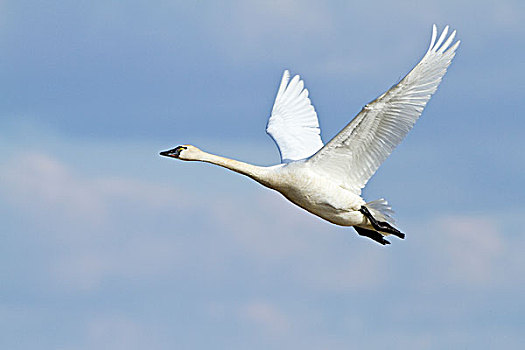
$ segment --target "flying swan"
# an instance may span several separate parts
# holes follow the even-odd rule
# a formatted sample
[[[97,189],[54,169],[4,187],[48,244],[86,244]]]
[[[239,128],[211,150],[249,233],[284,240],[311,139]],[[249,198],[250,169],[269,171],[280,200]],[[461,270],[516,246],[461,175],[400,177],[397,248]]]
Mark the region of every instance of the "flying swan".
[[[359,235],[367,237],[383,245],[390,244],[384,237],[392,234],[402,239],[406,236],[393,226],[393,212],[385,199],[381,199],[366,203],[361,196],[361,191],[380,165],[403,139],[419,117],[431,96],[435,92],[454,56],[460,41],[456,41],[451,47],[456,31],[447,37],[449,26],[445,27],[438,40],[436,27],[434,24],[429,49],[419,63],[396,85],[363,108],[357,116],[326,145],[322,143],[317,115],[302,81],[298,74],[290,80],[290,72],[285,69],[276,97],[266,130],[278,146],[282,164],[266,167],[253,165],[207,153],[191,145],[183,145],[160,153],[160,155],[188,161],[200,161],[215,164],[250,177],[261,184],[277,191],[299,207],[332,223],[343,226],[353,226]]]

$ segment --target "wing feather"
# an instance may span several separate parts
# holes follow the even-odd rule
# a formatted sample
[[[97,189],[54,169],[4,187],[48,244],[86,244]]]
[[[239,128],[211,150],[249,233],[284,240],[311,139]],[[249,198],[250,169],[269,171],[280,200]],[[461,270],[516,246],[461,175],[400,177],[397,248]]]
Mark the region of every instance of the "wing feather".
[[[435,92],[454,56],[460,41],[450,46],[455,36],[455,30],[447,39],[448,25],[444,29],[436,43],[437,31],[435,24],[433,28],[430,47],[420,62],[396,85],[372,102],[364,107],[360,113],[336,136],[312,157],[307,161],[318,171],[323,172],[332,178],[342,186],[360,195],[362,189],[381,164],[404,138],[421,114],[431,96]]]
[[[281,81],[268,123],[266,131],[272,138],[278,146],[281,156],[281,162],[286,162],[308,158],[320,149],[323,145],[320,135],[319,123],[316,112],[310,101],[308,90],[304,88],[304,84],[299,75],[294,76],[290,82],[290,74],[288,70],[285,70]]]

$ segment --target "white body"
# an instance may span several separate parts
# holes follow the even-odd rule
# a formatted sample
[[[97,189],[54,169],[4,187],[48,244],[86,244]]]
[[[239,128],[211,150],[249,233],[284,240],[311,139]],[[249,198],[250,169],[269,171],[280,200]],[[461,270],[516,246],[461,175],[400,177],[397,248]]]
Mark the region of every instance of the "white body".
[[[353,192],[348,190],[333,182],[327,177],[321,173],[319,173],[308,163],[304,161],[297,161],[280,166],[268,168],[267,176],[259,182],[266,186],[279,192],[289,200],[300,207],[328,221],[341,226],[368,225],[367,219],[358,211],[365,202],[361,197]]]
[[[288,71],[284,72],[266,130],[279,147],[282,164],[270,167],[260,167],[207,153],[188,144],[160,154],[189,161],[203,161],[218,165],[248,176],[262,184],[279,192],[296,205],[334,224],[345,226],[356,226],[369,230],[375,230],[383,235],[399,233],[401,237],[405,237],[398,230],[382,231],[385,226],[373,225],[374,221],[393,222],[391,209],[384,199],[366,203],[361,197],[361,190],[382,163],[403,139],[419,117],[431,96],[435,92],[455,54],[459,41],[451,45],[455,36],[455,31],[448,37],[448,25],[437,39],[437,30],[434,25],[430,47],[419,63],[396,85],[372,102],[366,105],[358,115],[325,146],[321,139],[317,115],[302,81],[297,74],[292,80]],[[365,216],[360,210],[369,211]],[[389,243],[379,240],[381,244]],[[370,238],[376,239],[377,235]]]

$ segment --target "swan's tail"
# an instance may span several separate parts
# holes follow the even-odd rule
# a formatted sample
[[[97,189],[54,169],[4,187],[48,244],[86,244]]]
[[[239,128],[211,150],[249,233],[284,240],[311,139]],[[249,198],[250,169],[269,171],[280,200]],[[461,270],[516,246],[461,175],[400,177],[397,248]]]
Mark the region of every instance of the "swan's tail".
[[[394,212],[385,199],[381,198],[381,199],[376,200],[366,203],[365,205],[369,210],[373,217],[379,221],[385,221],[391,224],[395,224],[395,219],[393,218]]]

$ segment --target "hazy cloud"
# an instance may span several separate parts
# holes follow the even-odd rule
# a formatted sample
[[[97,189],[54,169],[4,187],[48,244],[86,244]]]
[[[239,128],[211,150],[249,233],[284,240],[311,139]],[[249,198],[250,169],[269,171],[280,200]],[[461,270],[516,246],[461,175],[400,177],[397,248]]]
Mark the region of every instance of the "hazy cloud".
[[[269,303],[262,301],[254,301],[241,307],[240,312],[241,317],[249,321],[255,323],[256,327],[261,327],[263,331],[277,334],[281,334],[287,332],[291,326],[287,316],[275,306]]]

